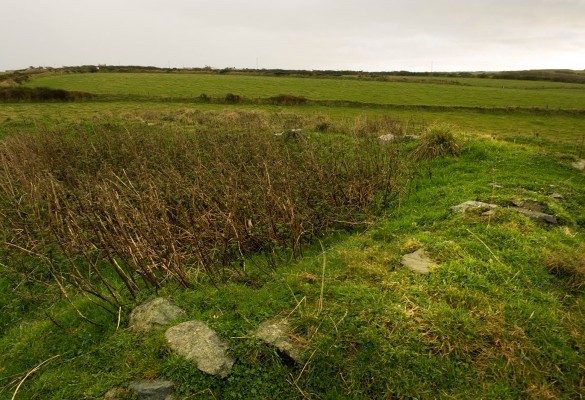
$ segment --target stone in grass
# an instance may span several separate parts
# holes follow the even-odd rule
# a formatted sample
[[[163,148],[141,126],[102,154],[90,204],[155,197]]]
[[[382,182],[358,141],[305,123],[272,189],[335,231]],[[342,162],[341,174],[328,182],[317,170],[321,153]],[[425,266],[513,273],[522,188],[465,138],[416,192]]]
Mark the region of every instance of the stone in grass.
[[[183,313],[182,309],[169,300],[162,298],[155,298],[136,307],[131,313],[129,321],[129,327],[134,330],[141,331],[149,331],[169,324],[179,318]]]
[[[137,381],[129,383],[129,389],[133,392],[137,394],[137,400],[172,400],[173,398],[174,385],[172,381],[155,380],[153,381]]]
[[[108,391],[104,396],[104,400],[123,400],[127,399],[150,400],[172,400],[173,398],[174,385],[172,381],[155,380],[153,381],[134,381],[129,384],[128,388],[116,387]]]
[[[478,209],[494,209],[499,207],[498,205],[476,201],[468,201],[452,207],[450,209],[453,214],[463,213],[469,210]]]
[[[553,215],[548,214],[541,212],[519,207],[511,207],[511,209],[530,218],[535,221],[540,223],[544,223],[552,225],[558,225],[558,219]]]
[[[392,134],[386,134],[378,137],[377,139],[379,143],[388,143],[393,142],[396,138],[396,136]]]
[[[402,256],[401,262],[405,267],[414,272],[421,274],[427,274],[431,272],[436,266],[435,262],[429,258],[425,250],[421,248],[416,251],[412,253],[408,254]]]
[[[287,319],[269,319],[260,324],[256,332],[256,337],[262,340],[266,343],[276,348],[280,352],[297,363],[301,362],[303,358],[303,348],[299,343],[291,339],[290,334],[290,325]]]
[[[585,161],[583,158],[572,163],[572,167],[574,168],[582,171],[585,170]]]
[[[201,321],[194,320],[185,322],[170,328],[166,331],[165,336],[170,347],[173,351],[189,360],[194,362],[201,371],[214,376],[225,377],[228,375],[235,361],[234,359],[226,355],[228,347],[208,325]]]

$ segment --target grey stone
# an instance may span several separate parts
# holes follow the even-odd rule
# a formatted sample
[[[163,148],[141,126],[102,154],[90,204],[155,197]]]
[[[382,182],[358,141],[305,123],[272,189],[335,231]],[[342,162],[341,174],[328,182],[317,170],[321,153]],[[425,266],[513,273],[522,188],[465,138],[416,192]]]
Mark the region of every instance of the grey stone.
[[[487,186],[489,186],[495,189],[499,189],[503,188],[503,186],[496,183],[488,183]]]
[[[299,343],[291,339],[289,332],[290,332],[290,325],[287,319],[269,319],[260,324],[255,335],[266,343],[275,347],[279,351],[286,355],[296,362],[301,362],[303,357],[303,348]]]
[[[138,400],[170,400],[173,398],[174,384],[172,381],[155,380],[153,381],[137,381],[129,383],[129,389],[136,393]]]
[[[377,139],[379,143],[388,143],[393,141],[396,139],[395,135],[391,134],[386,134],[378,137]]]
[[[556,200],[560,201],[564,201],[565,199],[563,195],[558,193],[554,193],[549,196]]]
[[[168,343],[172,350],[196,364],[198,369],[208,374],[216,376],[225,377],[228,375],[235,361],[235,360],[225,354],[228,349],[228,345],[222,341],[214,331],[201,321],[188,321],[175,326],[168,329],[165,334]]]
[[[512,204],[517,207],[532,211],[543,213],[547,211],[548,207],[546,203],[528,199],[529,200],[512,200]]]
[[[424,249],[419,249],[412,253],[402,256],[401,263],[407,268],[414,272],[422,274],[427,274],[431,272],[432,268],[436,266],[436,265],[428,256]]]
[[[456,214],[465,212],[471,209],[494,209],[499,207],[498,205],[487,203],[476,201],[467,201],[458,205],[450,207],[452,213]]]
[[[415,141],[420,139],[420,136],[416,135],[409,134],[404,136],[404,139],[410,141]]]
[[[136,307],[131,313],[129,320],[129,327],[134,330],[141,331],[149,331],[169,324],[179,318],[183,313],[182,309],[169,300],[162,298],[155,298],[144,303]]]
[[[557,225],[558,221],[556,217],[552,215],[541,212],[519,207],[511,207],[511,209],[528,217],[538,222],[545,223],[553,225]]]
[[[581,159],[576,161],[571,164],[573,168],[575,168],[582,171],[585,170],[585,160],[583,159]]]

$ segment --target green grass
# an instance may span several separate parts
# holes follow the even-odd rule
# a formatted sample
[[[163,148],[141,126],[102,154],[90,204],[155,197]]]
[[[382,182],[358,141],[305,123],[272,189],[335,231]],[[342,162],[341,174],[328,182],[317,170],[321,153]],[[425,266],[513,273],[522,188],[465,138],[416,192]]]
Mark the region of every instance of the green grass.
[[[457,110],[430,111],[358,107],[218,105],[129,101],[62,104],[4,104],[0,110],[0,136],[47,129],[88,129],[110,123],[130,129],[150,123],[162,132],[179,132],[197,128],[198,111],[227,113],[253,109],[278,121],[309,121],[305,129],[312,130],[320,120],[329,123],[331,140],[339,139],[341,130],[359,129],[354,117],[381,118],[390,114],[417,129],[435,122],[452,124],[460,155],[434,159],[431,179],[423,165],[408,190],[364,231],[340,232],[321,238],[325,252],[318,242],[304,249],[302,259],[284,261],[271,274],[263,256],[252,256],[246,260],[246,273],[215,286],[203,278],[187,291],[170,283],[157,294],[171,298],[187,312],[181,320],[202,319],[230,344],[230,354],[238,360],[230,376],[224,380],[208,377],[165,347],[163,330],[141,335],[126,329],[129,312],[139,300],[124,303],[117,328],[118,313],[109,314],[77,295],[71,297],[81,312],[101,326],[84,323],[56,288],[43,284],[41,266],[0,254],[0,399],[10,399],[21,379],[42,361],[51,360],[26,377],[15,399],[100,399],[112,386],[123,386],[136,379],[171,378],[177,385],[178,399],[349,399],[456,398],[506,399],[583,398],[585,391],[585,237],[585,175],[569,166],[580,153],[584,117],[570,114]],[[274,316],[289,316],[296,336],[306,344],[306,362],[292,366],[250,334],[261,321]],[[527,199],[544,202],[562,223],[556,227],[543,226],[506,208],[510,201]],[[414,275],[400,266],[400,257],[423,246],[439,265],[430,275]],[[487,106],[494,98],[478,97],[488,88],[420,83],[354,82],[349,83],[419,87],[410,90],[453,87]],[[492,217],[473,212],[452,216],[448,207],[469,200],[491,201],[502,206]],[[567,87],[556,83],[509,81],[514,91],[546,101],[541,87]],[[268,98],[278,78],[266,78],[263,94],[250,81],[234,92],[248,96],[246,90]],[[70,89],[92,91],[91,82],[84,86],[75,74],[57,78],[63,82],[72,78]],[[327,82],[286,78],[281,85],[298,83],[298,91]],[[494,92],[506,93],[491,80],[466,80],[471,85],[494,84]],[[180,89],[165,86],[156,94],[177,96]],[[192,77],[159,76],[164,79],[188,82]],[[229,78],[244,85],[242,77],[220,76],[213,79]],[[564,201],[551,198],[552,193],[562,193]],[[219,96],[228,91],[221,85],[216,89]],[[496,182],[503,187],[494,189],[487,184]],[[410,142],[403,151],[417,147]]]
[[[312,100],[342,100],[377,104],[426,105],[446,107],[456,106],[471,107],[538,107],[556,109],[585,109],[585,86],[577,84],[536,83],[530,82],[522,85],[513,80],[507,87],[507,82],[492,82],[493,85],[484,85],[484,80],[470,79],[469,86],[452,85],[413,80],[380,82],[374,81],[292,78],[277,78],[254,76],[196,74],[99,73],[95,74],[53,75],[36,78],[26,84],[31,87],[45,87],[102,94],[159,97],[194,98],[204,93],[212,97],[223,97],[228,93],[238,94],[251,99],[265,98],[282,94],[288,94],[305,97]],[[466,82],[463,78],[459,78],[459,82]]]

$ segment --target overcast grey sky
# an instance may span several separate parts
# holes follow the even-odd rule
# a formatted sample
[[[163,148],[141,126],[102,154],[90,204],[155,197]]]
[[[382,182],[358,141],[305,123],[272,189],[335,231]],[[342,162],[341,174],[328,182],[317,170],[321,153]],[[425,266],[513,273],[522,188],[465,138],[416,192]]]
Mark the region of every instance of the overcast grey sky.
[[[213,67],[311,69],[382,71],[402,70],[419,71],[462,71],[555,68],[585,69],[585,0],[241,0],[2,0],[0,10],[0,70],[20,69],[30,66],[66,66],[92,64],[125,65],[150,65],[162,67]]]

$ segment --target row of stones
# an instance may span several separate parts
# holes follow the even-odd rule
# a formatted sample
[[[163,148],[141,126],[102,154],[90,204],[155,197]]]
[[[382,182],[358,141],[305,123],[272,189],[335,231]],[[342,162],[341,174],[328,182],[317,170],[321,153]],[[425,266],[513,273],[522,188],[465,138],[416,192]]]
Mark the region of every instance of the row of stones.
[[[177,354],[194,363],[201,372],[222,378],[228,376],[236,360],[227,354],[229,347],[205,322],[197,320],[190,320],[171,327],[165,331],[165,336],[168,346]],[[131,313],[129,321],[129,328],[136,331],[146,332],[169,325],[184,315],[184,311],[174,303],[164,298],[155,298],[136,307]],[[303,356],[303,347],[289,337],[290,327],[287,319],[270,319],[261,323],[253,335],[268,344],[275,347],[277,351],[295,362],[299,362]],[[105,395],[107,400],[117,400],[121,393],[128,390],[137,394],[139,399],[148,400],[167,400],[172,398],[173,382],[156,380],[154,381],[134,381],[129,384],[128,389],[114,388]]]

